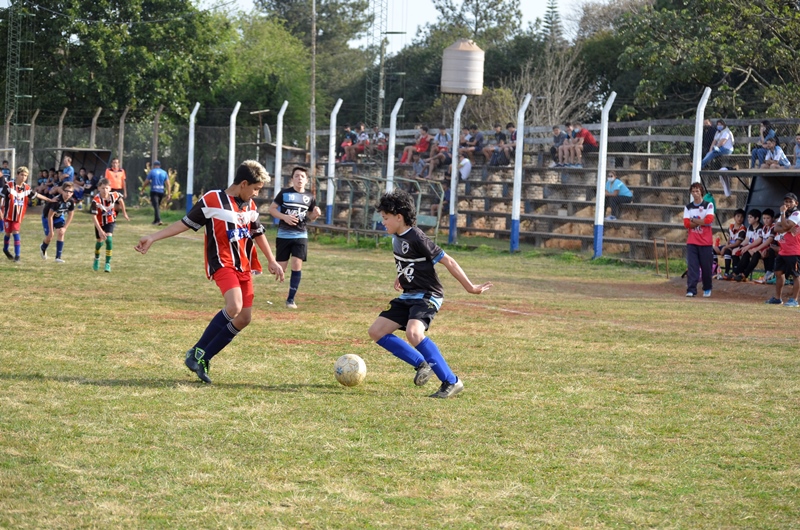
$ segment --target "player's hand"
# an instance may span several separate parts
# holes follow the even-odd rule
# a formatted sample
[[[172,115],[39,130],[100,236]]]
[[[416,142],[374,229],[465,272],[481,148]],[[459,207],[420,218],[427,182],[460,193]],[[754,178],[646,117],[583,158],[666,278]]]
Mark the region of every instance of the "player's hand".
[[[318,219],[322,214],[321,209],[318,207],[320,206],[315,206],[314,213]]]
[[[147,236],[140,239],[139,243],[133,248],[142,254],[146,254],[151,245],[152,245],[153,241],[150,237]]]
[[[127,213],[124,213],[124,216],[127,221],[130,221],[130,219]]]
[[[284,219],[284,223],[285,222],[291,226],[295,226],[299,223],[299,219],[296,215],[287,214]]]
[[[277,282],[284,282],[285,274],[283,268],[275,261],[270,261],[268,264],[268,271],[275,276]]]
[[[472,285],[470,289],[468,289],[468,293],[479,295],[490,289],[494,285],[490,282],[486,282],[479,285]]]
[[[394,285],[394,289],[397,291],[402,291],[402,287],[398,276],[395,280]]]

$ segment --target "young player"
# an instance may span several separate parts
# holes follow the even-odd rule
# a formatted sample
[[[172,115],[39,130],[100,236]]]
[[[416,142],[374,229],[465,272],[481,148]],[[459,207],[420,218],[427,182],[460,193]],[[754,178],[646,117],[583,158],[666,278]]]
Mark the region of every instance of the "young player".
[[[791,296],[784,305],[788,307],[800,307],[798,300],[800,293],[800,226],[800,211],[798,211],[798,197],[793,193],[787,193],[784,198],[784,202],[780,209],[782,214],[775,223],[774,232],[782,236],[780,243],[780,249],[775,264],[775,274],[776,278],[775,289],[775,296],[766,301],[766,304],[782,305],[782,289],[784,285],[786,274],[793,277]]]
[[[93,265],[93,270],[99,270],[100,250],[105,242],[106,254],[104,272],[110,273],[113,247],[113,235],[117,214],[116,207],[118,203],[122,213],[126,220],[130,220],[126,211],[123,197],[119,192],[111,190],[111,186],[108,180],[104,178],[98,182],[97,193],[92,199],[91,210],[95,227],[96,240]]]
[[[281,282],[284,277],[283,269],[275,260],[264,232],[264,227],[258,220],[259,214],[253,198],[271,178],[261,164],[252,160],[246,160],[238,167],[232,185],[225,190],[216,190],[208,192],[198,201],[184,218],[151,235],[143,237],[135,249],[144,255],[155,241],[174,236],[191,228],[196,231],[205,226],[205,263],[207,277],[216,282],[225,299],[225,308],[215,315],[198,341],[186,354],[185,365],[205,383],[212,383],[209,376],[210,360],[231,342],[251,321],[253,297],[252,271],[262,271],[253,244],[261,250],[268,260],[268,270]]]
[[[321,210],[317,205],[313,194],[305,190],[308,180],[307,171],[304,167],[298,166],[292,169],[292,186],[283,189],[278,193],[268,211],[274,218],[279,220],[278,232],[276,242],[276,258],[285,273],[291,256],[291,267],[290,286],[286,303],[286,308],[297,309],[295,297],[301,281],[302,271],[302,264],[307,260],[307,237],[306,223],[315,221],[321,214]]]
[[[9,260],[20,261],[21,242],[20,235],[20,227],[28,206],[29,198],[34,197],[51,203],[51,199],[38,193],[26,183],[29,172],[26,166],[20,166],[17,171],[14,183],[5,185],[0,193],[0,197],[5,206],[4,225],[5,230],[3,252]],[[9,243],[13,235],[14,243],[14,255],[9,250]]]
[[[702,273],[703,297],[710,297],[712,292],[712,263],[713,259],[712,240],[712,225],[714,218],[714,204],[703,199],[705,191],[701,183],[697,182],[690,185],[690,192],[692,199],[684,208],[684,226],[688,230],[686,255],[687,265],[687,297],[693,297],[697,295],[697,285],[701,271]]]
[[[415,226],[416,213],[413,199],[407,192],[397,189],[380,197],[377,208],[388,233],[393,235],[393,248],[397,272],[394,289],[404,293],[391,301],[389,307],[379,315],[369,329],[369,335],[376,343],[416,369],[414,383],[418,386],[425,385],[433,371],[441,382],[440,389],[429,397],[437,398],[451,398],[463,390],[464,384],[450,369],[435,343],[424,335],[443,302],[443,288],[433,267],[438,263],[444,265],[450,273],[469,293],[480,294],[492,287],[491,281],[478,285],[473,284],[455,260],[448,255]],[[408,343],[393,334],[397,330],[405,330]]]
[[[775,251],[771,248],[774,240],[774,211],[768,207],[762,213],[762,226],[760,230],[756,235],[756,240],[759,244],[753,246],[742,253],[739,266],[741,269],[740,274],[735,277],[735,281],[747,281],[747,279],[753,272],[761,259],[763,258],[765,270],[765,277],[761,280],[755,280],[759,283],[764,283],[774,276],[774,263],[776,255]]]
[[[47,249],[55,232],[57,238],[55,263],[64,263],[62,256],[65,233],[72,220],[74,213],[75,203],[72,199],[73,195],[73,182],[65,182],[61,187],[60,195],[56,197],[55,202],[47,203],[44,209],[47,213],[48,228],[40,248],[41,258],[47,260]]]
[[[723,279],[732,281],[733,277],[732,269],[738,265],[739,257],[739,249],[745,240],[747,231],[744,224],[745,212],[743,209],[737,209],[734,213],[734,222],[729,225],[728,243],[721,247],[714,247],[714,252],[718,255],[722,255],[724,260],[724,272]]]
[[[762,242],[763,230],[761,223],[762,212],[757,209],[751,209],[748,213],[747,217],[748,221],[745,239],[738,248],[739,260],[736,266],[733,270],[733,280],[739,282],[746,281],[747,275],[743,274],[748,268],[756,248],[760,246]]]

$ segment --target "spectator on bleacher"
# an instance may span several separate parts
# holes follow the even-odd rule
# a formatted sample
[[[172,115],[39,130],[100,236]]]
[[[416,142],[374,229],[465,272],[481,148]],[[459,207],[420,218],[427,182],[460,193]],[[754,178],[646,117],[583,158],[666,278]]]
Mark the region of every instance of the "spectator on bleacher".
[[[452,164],[452,155],[450,149],[452,142],[452,137],[447,131],[445,125],[439,125],[439,131],[434,138],[435,149],[428,162],[429,166],[428,173],[429,177],[433,177],[436,167],[446,167]]]
[[[482,153],[484,146],[484,136],[478,129],[477,125],[474,124],[469,126],[469,132],[470,136],[466,143],[466,147],[459,148],[459,153],[465,155],[469,160],[471,164],[474,164],[474,155],[477,153]]]
[[[751,209],[747,216],[746,234],[744,240],[738,248],[739,260],[733,269],[731,277],[725,279],[730,280],[743,281],[744,278],[743,273],[749,264],[753,249],[757,247],[761,244],[761,234],[763,228],[761,224],[761,211],[757,209]]]
[[[776,131],[772,125],[768,120],[763,120],[760,125],[760,140],[759,145],[752,150],[751,157],[750,168],[756,168],[761,166],[764,164],[768,149],[767,141],[772,138],[776,139],[776,144],[779,144]]]
[[[701,168],[704,168],[714,159],[722,156],[729,155],[733,152],[734,138],[732,133],[723,120],[719,119],[716,123],[716,131],[714,139],[708,152],[703,159],[701,163]]]
[[[710,297],[712,289],[712,263],[713,259],[712,240],[712,224],[715,216],[713,204],[703,199],[705,189],[701,183],[696,182],[691,185],[690,190],[692,200],[685,206],[683,218],[684,224],[688,231],[686,256],[687,262],[687,297],[693,297],[697,295],[697,284],[702,274],[703,297]]]
[[[468,127],[463,127],[460,133],[459,138],[459,148],[463,148],[468,146],[468,142],[472,139]]]
[[[795,138],[794,153],[795,161],[794,168],[796,169],[800,169],[800,134],[798,134]]]
[[[573,121],[574,140],[571,147],[573,163],[573,167],[583,167],[583,154],[586,153],[597,152],[599,147],[596,139],[591,132],[584,128],[582,126],[581,122]]]
[[[461,180],[466,180],[469,178],[472,168],[472,162],[465,155],[460,153],[459,156],[459,164],[458,169]]]
[[[430,150],[431,144],[431,136],[429,135],[427,126],[419,126],[419,135],[414,145],[409,145],[405,147],[402,156],[400,160],[400,164],[405,164],[409,162],[413,152],[424,154]]]
[[[755,235],[754,241],[742,248],[742,253],[739,264],[734,271],[734,279],[738,282],[746,281],[753,272],[762,258],[764,262],[765,270],[764,282],[768,281],[773,274],[775,253],[770,247],[773,241],[774,236],[773,231],[774,226],[773,223],[774,213],[772,209],[767,208],[761,214],[761,225]],[[754,215],[759,210],[751,210],[751,215]]]
[[[552,127],[553,137],[553,144],[550,148],[550,152],[552,160],[549,166],[550,168],[559,166],[563,163],[560,156],[561,152],[560,148],[569,137],[567,133],[561,131],[560,127],[558,125]]]
[[[800,306],[797,300],[800,289],[800,229],[798,225],[800,221],[800,211],[797,210],[798,202],[797,196],[793,193],[787,193],[784,198],[784,202],[781,208],[781,215],[775,223],[774,231],[778,236],[782,236],[780,240],[780,248],[775,264],[775,295],[765,303],[777,305],[782,303],[782,291],[785,281],[785,275],[791,275],[793,279],[792,294],[784,305],[788,307],[796,307]]]
[[[620,216],[620,205],[633,202],[633,194],[630,190],[617,176],[615,172],[611,171],[607,175],[607,180],[605,190],[605,194],[608,200],[611,211],[611,215],[605,218],[607,220],[617,220]]]
[[[356,136],[356,141],[349,146],[345,147],[345,151],[348,161],[357,162],[358,158],[358,155],[364,153],[369,145],[369,135],[366,130],[364,122],[360,122],[357,127]]]
[[[388,147],[388,141],[385,134],[384,134],[377,125],[373,127],[373,132],[372,136],[370,140],[370,151],[372,156],[376,155],[378,151],[386,151]]]
[[[443,125],[439,125],[437,134],[433,137],[434,147],[436,151],[450,151],[452,144],[452,136],[447,132],[447,128]]]
[[[739,249],[745,240],[747,232],[746,228],[744,224],[745,212],[743,209],[737,209],[734,213],[734,222],[729,225],[728,232],[728,243],[721,247],[715,247],[714,250],[717,255],[723,256],[724,262],[724,272],[723,279],[730,280],[733,278],[731,270],[738,265],[739,259]]]
[[[773,137],[766,140],[766,155],[762,164],[762,167],[766,169],[773,169],[790,168],[791,164],[781,147],[777,143],[777,139]]]
[[[428,177],[428,165],[425,160],[421,159],[421,154],[415,151],[412,155],[412,169],[414,173],[414,177],[423,179]]]
[[[337,148],[337,155],[340,161],[342,162],[346,161],[346,149],[352,145],[357,142],[357,135],[351,129],[350,123],[344,126],[344,133],[342,139]]]
[[[705,119],[703,125],[702,148],[702,153],[707,153],[711,148],[715,135],[717,131],[709,119]]]
[[[515,159],[517,144],[517,131],[514,123],[510,122],[506,124],[507,137],[507,141],[503,148],[505,156],[509,163],[513,163]]]
[[[505,154],[503,148],[506,142],[506,136],[504,132],[502,132],[502,127],[500,123],[494,123],[494,143],[486,144],[482,151],[484,157],[489,166],[494,166],[507,165],[508,161],[505,157]]]
[[[565,126],[566,130],[566,137],[558,148],[558,153],[559,163],[556,167],[564,167],[572,164],[572,146],[574,139],[575,132],[571,123],[567,122]]]

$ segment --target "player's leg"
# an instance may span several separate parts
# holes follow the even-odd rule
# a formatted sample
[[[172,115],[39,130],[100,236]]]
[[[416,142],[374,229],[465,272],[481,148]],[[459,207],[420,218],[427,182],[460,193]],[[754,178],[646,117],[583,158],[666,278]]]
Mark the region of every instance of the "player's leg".
[[[9,260],[13,259],[14,257],[9,251],[9,244],[11,237],[11,232],[9,229],[9,224],[10,223],[6,222],[4,227],[6,231],[4,233],[3,247],[3,251],[6,256]]]
[[[418,371],[428,365],[421,353],[408,343],[393,333],[404,326],[400,322],[407,318],[408,309],[392,300],[389,309],[382,312],[369,328],[368,333],[371,339],[398,358],[412,366]],[[415,384],[419,378],[415,377]]]
[[[55,230],[56,232],[56,236],[57,240],[56,245],[56,263],[63,262],[62,257],[63,250],[64,244],[64,239],[66,231],[66,227],[62,227]]]
[[[103,240],[100,235],[96,227],[95,228],[95,234],[96,238],[94,254],[93,266],[93,270],[97,271],[99,269],[100,251],[103,245]]]
[[[40,252],[42,259],[47,259],[47,249],[49,245],[52,240],[52,234],[49,229],[49,224],[47,219],[43,217],[44,235],[43,241],[40,247]]]
[[[102,227],[106,233],[105,244],[106,250],[104,271],[110,273],[111,271],[111,261],[113,253],[113,232],[115,227],[115,223],[110,223]]]
[[[151,191],[150,196],[151,204],[154,210],[154,220],[152,224],[157,224],[161,222],[160,217],[160,213],[159,209],[160,203],[160,198],[158,193]]]
[[[17,229],[13,231],[12,235],[14,244],[14,260],[19,262],[21,253],[21,238],[19,228],[18,229],[19,224],[17,224]]]
[[[290,285],[286,302],[287,307],[294,309],[298,308],[295,302],[296,294],[300,284],[302,275],[302,266],[307,256],[307,238],[295,239],[292,251]]]

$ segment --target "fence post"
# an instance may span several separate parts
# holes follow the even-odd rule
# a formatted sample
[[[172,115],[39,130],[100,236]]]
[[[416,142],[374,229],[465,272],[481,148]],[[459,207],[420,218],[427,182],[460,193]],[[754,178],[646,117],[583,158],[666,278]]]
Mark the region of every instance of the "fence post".
[[[601,124],[598,160],[595,214],[594,237],[594,252],[593,259],[601,257],[602,255],[605,206],[605,189],[608,143],[608,123],[609,113],[617,94],[613,90],[602,110],[601,117]]]
[[[702,151],[703,125],[704,115],[704,111],[711,92],[710,88],[706,87],[703,92],[700,102],[698,103],[695,122],[693,158],[691,183],[700,182],[700,174],[702,158],[704,155]]]
[[[122,168],[123,162],[124,146],[125,126],[125,122],[127,114],[131,106],[126,106],[124,109],[119,122],[119,134],[117,150],[117,157],[120,161],[120,165]]]
[[[228,186],[232,185],[234,180],[235,166],[235,150],[236,128],[236,120],[241,104],[238,100],[230,117],[229,145],[228,182]]]
[[[457,220],[457,213],[456,209],[457,203],[457,193],[459,177],[459,165],[457,149],[453,149],[453,158],[451,166],[450,214],[448,241],[449,244],[455,244],[456,240]],[[467,95],[462,95],[454,113],[453,134],[453,143],[454,147],[458,143],[457,139],[460,131],[461,114],[467,99]]]
[[[10,124],[15,110],[11,110],[7,116],[5,124],[4,139],[4,148],[7,149],[9,148],[10,130]]]
[[[94,115],[91,123],[90,138],[90,148],[94,149],[96,146],[96,136],[97,122],[100,114],[102,110],[102,107],[98,107]]]
[[[277,197],[279,192],[282,187],[282,157],[283,137],[284,115],[289,103],[288,100],[284,100],[277,117],[276,134],[276,150],[274,176],[274,193],[273,197]],[[279,220],[275,219],[275,224],[278,224]]]
[[[153,127],[153,134],[151,156],[151,168],[153,162],[158,159],[159,139],[159,128],[160,116],[164,108],[163,104],[159,106],[156,114]]]
[[[197,101],[190,115],[188,146],[187,177],[186,202],[186,212],[188,213],[191,209],[193,205],[193,191],[194,169],[195,134],[195,123],[196,115],[200,107],[200,103]]]
[[[393,192],[394,184],[395,159],[396,139],[397,117],[404,99],[399,97],[390,115],[390,124],[389,137],[387,151],[387,180],[386,189],[387,193]]]
[[[515,252],[519,250],[520,216],[521,197],[523,165],[525,113],[531,101],[532,93],[527,93],[518,111],[517,118],[517,142],[515,152],[515,159],[511,223],[510,252]]]
[[[61,159],[62,155],[63,139],[63,128],[64,120],[68,110],[69,109],[65,107],[62,112],[59,119],[57,134],[57,146],[58,148],[56,156],[55,166],[57,169],[60,168]]]
[[[338,99],[331,113],[329,137],[329,152],[328,157],[327,180],[326,211],[326,224],[332,224],[333,206],[335,194],[334,189],[335,158],[336,130],[336,121],[339,110],[344,100]]]
[[[34,161],[33,156],[35,136],[35,123],[39,113],[40,109],[37,108],[33,114],[31,119],[29,139],[28,160],[29,173],[29,177],[28,181],[31,185],[33,182],[33,172],[34,174],[33,161]],[[12,171],[16,171],[13,168]],[[14,167],[12,164],[12,168]]]

